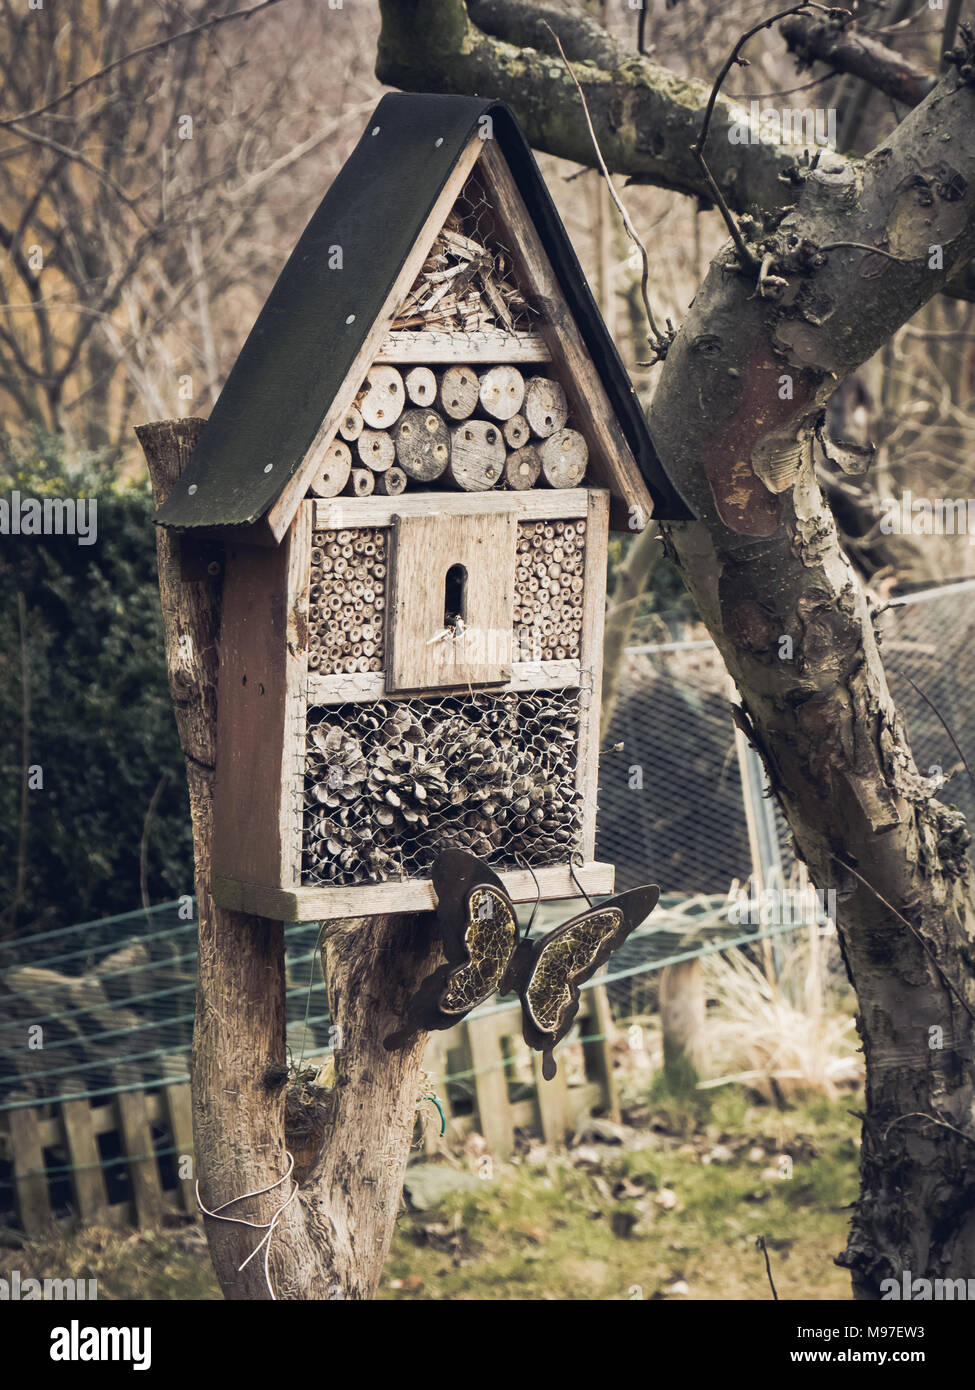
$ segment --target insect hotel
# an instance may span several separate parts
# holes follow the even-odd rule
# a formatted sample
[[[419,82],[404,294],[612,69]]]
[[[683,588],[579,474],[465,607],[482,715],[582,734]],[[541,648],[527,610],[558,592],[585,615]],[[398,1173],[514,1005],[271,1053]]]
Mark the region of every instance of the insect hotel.
[[[469,851],[494,868],[514,900],[575,896],[571,867],[590,894],[612,891],[613,866],[594,862],[601,656],[609,526],[639,530],[652,515],[688,516],[659,467],[641,410],[530,151],[505,107],[471,98],[391,95],[384,99],[304,232],[248,338],[179,483],[156,519],[181,533],[185,564],[222,541],[224,563],[212,891],[221,905],[289,922],[432,908],[431,863],[448,846]]]

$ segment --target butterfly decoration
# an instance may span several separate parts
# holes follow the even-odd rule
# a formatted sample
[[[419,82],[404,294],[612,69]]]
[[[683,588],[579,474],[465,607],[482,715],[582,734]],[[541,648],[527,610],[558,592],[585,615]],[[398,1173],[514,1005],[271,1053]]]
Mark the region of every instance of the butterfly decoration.
[[[581,986],[655,907],[660,893],[656,885],[631,889],[594,906],[590,899],[588,909],[532,941],[529,936],[538,901],[523,935],[520,930],[514,905],[499,876],[470,853],[450,848],[439,855],[432,868],[432,880],[437,899],[436,919],[446,959],[422,983],[408,1006],[403,1026],[383,1041],[387,1051],[406,1046],[419,1032],[448,1029],[496,993],[517,992],[522,1006],[523,1035],[528,1046],[543,1053],[543,1078],[552,1079],[556,1072],[553,1049],[568,1032],[579,1009]]]

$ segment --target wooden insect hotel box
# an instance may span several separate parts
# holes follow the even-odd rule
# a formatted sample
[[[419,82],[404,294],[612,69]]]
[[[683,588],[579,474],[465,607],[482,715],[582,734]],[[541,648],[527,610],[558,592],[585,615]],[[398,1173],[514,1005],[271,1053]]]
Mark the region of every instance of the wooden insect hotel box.
[[[515,900],[576,895],[570,864],[589,893],[612,891],[613,867],[594,862],[601,657],[609,527],[640,530],[652,515],[688,516],[659,466],[640,408],[530,151],[506,107],[470,97],[386,96],[302,236],[256,321],[184,472],[156,521],[181,532],[183,555],[220,541],[224,554],[212,890],[218,903],[289,922],[431,908],[430,864],[444,847],[466,848],[496,869]]]

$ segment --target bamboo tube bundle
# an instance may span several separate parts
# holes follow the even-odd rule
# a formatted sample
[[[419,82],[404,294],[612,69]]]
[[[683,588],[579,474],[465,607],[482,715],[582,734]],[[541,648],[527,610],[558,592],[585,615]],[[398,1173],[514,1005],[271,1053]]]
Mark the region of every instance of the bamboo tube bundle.
[[[320,562],[312,567],[320,576],[309,587],[309,669],[324,675],[383,670],[385,587],[387,571],[387,531],[386,527],[316,531],[313,535],[312,553]]]
[[[516,549],[515,598],[515,637],[523,660],[553,660],[578,659],[581,650],[586,524],[584,520],[569,521],[554,519],[550,521],[524,522],[519,525]]]

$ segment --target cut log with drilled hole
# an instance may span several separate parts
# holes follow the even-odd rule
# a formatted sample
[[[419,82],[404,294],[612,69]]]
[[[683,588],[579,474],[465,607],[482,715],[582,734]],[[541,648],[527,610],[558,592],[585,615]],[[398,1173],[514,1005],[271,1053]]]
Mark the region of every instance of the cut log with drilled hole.
[[[384,471],[395,463],[395,448],[392,436],[387,432],[370,429],[364,429],[356,442],[357,453],[361,462],[376,473]]]
[[[363,418],[357,407],[353,406],[344,414],[339,427],[339,433],[343,439],[349,442],[354,442],[360,435],[364,426]]]
[[[504,423],[503,428],[504,439],[510,449],[518,449],[530,443],[531,436],[527,420],[522,414],[517,413]]]
[[[379,365],[371,368],[356,403],[366,426],[375,430],[388,428],[398,420],[405,406],[406,394],[402,376],[396,367]]]
[[[444,371],[439,379],[438,399],[441,409],[451,420],[462,420],[468,418],[477,406],[480,383],[476,374],[471,368],[464,366],[451,366]]]
[[[439,477],[447,466],[449,458],[449,442],[447,425],[439,414],[433,410],[411,409],[404,412],[393,432],[397,465],[407,476],[419,481],[430,481]]]
[[[374,492],[376,475],[368,468],[352,468],[350,478],[349,489],[354,496],[361,497],[369,496]]]
[[[543,441],[539,448],[543,476],[546,483],[553,488],[561,489],[577,487],[584,477],[588,460],[588,448],[582,435],[571,429],[562,429]]]
[[[508,487],[514,490],[523,490],[532,488],[538,480],[541,469],[541,459],[538,447],[533,445],[526,445],[510,452],[505,463],[504,478]]]
[[[437,382],[435,374],[430,368],[421,366],[412,368],[403,379],[408,401],[414,406],[423,407],[433,406],[436,402],[437,392]]]
[[[407,475],[402,469],[394,465],[385,471],[375,475],[376,493],[388,496],[396,496],[404,492],[407,486]]]
[[[534,435],[544,439],[563,429],[568,417],[568,408],[564,390],[558,382],[546,377],[537,376],[529,379],[526,384],[522,411]]]
[[[525,381],[519,369],[512,365],[503,364],[492,367],[481,375],[479,389],[479,402],[482,413],[497,421],[507,421],[520,412],[525,392]]]
[[[450,456],[448,468],[449,477],[456,487],[469,492],[488,490],[496,486],[503,475],[506,452],[500,425],[489,421],[468,419],[450,431]]]
[[[352,461],[352,455],[349,446],[340,440],[334,440],[325,452],[325,457],[310,484],[311,493],[322,498],[331,498],[339,495],[348,482]]]

